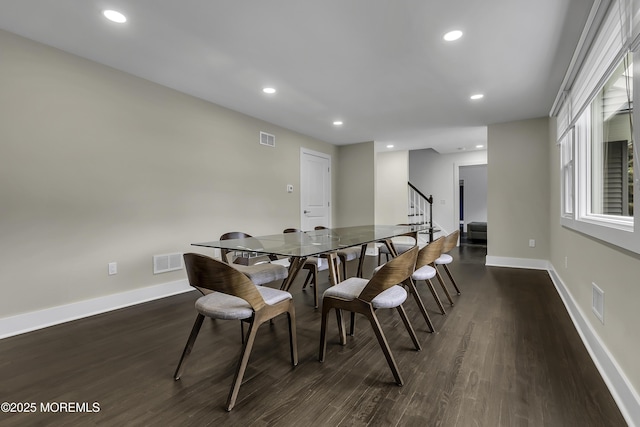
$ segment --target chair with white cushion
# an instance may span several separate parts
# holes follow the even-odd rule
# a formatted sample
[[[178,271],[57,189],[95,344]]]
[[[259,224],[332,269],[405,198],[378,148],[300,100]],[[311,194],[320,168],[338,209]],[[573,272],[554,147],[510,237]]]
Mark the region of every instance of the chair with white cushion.
[[[228,264],[200,254],[188,253],[184,255],[185,265],[190,285],[201,291],[205,295],[196,300],[195,307],[198,314],[174,375],[176,381],[182,376],[184,363],[190,354],[205,317],[227,320],[240,320],[249,324],[249,329],[243,344],[225,410],[230,411],[234,406],[259,326],[281,314],[287,313],[288,319],[291,362],[295,367],[298,363],[294,306],[291,294],[285,291],[262,286],[257,286],[246,276]]]
[[[442,314],[446,314],[444,307],[435,289],[431,280],[432,278],[436,277],[437,273],[436,269],[433,264],[436,259],[440,257],[445,238],[444,237],[440,237],[423,248],[419,251],[416,263],[416,268],[411,278],[416,282],[423,281],[426,283],[432,294]],[[448,294],[446,288],[443,288],[447,294]]]
[[[434,264],[437,272],[437,277],[441,285],[447,294],[447,295],[452,306],[454,305],[452,300],[445,286],[444,281],[437,268],[441,264],[444,268],[458,295],[462,294],[461,293],[452,275],[448,265],[453,262],[453,257],[448,253],[457,246],[460,231],[457,230],[446,236],[443,244],[442,253],[439,258],[435,260]]]
[[[398,256],[387,263],[369,280],[356,277],[349,278],[326,290],[323,297],[321,332],[319,358],[322,363],[325,359],[327,318],[331,308],[336,310],[341,345],[346,345],[346,335],[342,317],[342,310],[365,315],[369,320],[397,384],[402,386],[403,380],[376,315],[376,310],[383,308],[396,308],[417,350],[421,349],[419,342],[402,305],[407,297],[407,292],[400,284],[409,278],[414,270],[418,249],[416,245],[415,247]]]
[[[237,257],[234,259],[229,259],[232,251],[225,249],[221,249],[221,256],[222,260],[249,277],[254,284],[259,285],[264,285],[275,281],[284,280],[288,277],[288,269],[282,265],[269,262],[275,260],[275,256],[264,256],[253,258]],[[259,242],[250,235],[242,232],[229,232],[224,234],[220,237],[220,241],[232,239],[254,239],[256,242],[256,247],[260,246]],[[256,259],[261,259],[261,262],[255,262]]]

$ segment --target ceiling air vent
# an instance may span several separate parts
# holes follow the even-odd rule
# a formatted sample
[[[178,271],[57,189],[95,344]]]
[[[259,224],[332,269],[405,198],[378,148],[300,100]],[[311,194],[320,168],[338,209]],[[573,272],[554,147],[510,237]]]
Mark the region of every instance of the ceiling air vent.
[[[275,136],[264,132],[260,132],[260,144],[272,147],[275,147]]]

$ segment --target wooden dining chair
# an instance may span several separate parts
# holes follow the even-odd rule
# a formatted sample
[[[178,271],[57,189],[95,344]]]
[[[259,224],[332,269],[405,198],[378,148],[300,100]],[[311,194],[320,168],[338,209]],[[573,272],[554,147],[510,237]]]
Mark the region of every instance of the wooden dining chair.
[[[376,310],[383,308],[396,308],[417,350],[421,349],[417,337],[402,305],[407,297],[407,291],[400,284],[409,278],[414,270],[418,250],[417,246],[386,263],[370,280],[356,277],[352,277],[328,289],[323,296],[321,332],[319,354],[320,363],[325,360],[326,348],[326,334],[328,314],[332,308],[336,310],[341,345],[346,345],[346,335],[342,315],[342,310],[365,315],[368,319],[371,325],[397,384],[402,385],[403,381],[396,362],[389,347],[387,340],[376,315]]]
[[[440,237],[421,249],[418,254],[416,263],[416,267],[411,277],[412,280],[416,282],[424,281],[431,292],[442,314],[446,314],[444,307],[435,289],[431,279],[435,277],[438,272],[433,264],[441,255],[445,237]],[[444,289],[448,296],[448,293],[445,287]]]
[[[249,258],[237,257],[234,259],[229,259],[233,251],[223,248],[221,251],[221,259],[250,278],[253,283],[257,285],[264,285],[275,281],[284,280],[288,277],[288,269],[282,265],[269,262],[277,260],[276,255],[265,255],[261,257],[262,261],[254,263],[248,262]],[[219,240],[223,241],[233,239],[255,239],[250,235],[243,232],[229,232],[222,235]],[[256,238],[256,247],[261,246]]]
[[[360,258],[362,250],[362,245],[347,247],[337,251],[337,255],[342,265],[342,269],[343,273],[342,278],[345,279],[347,278],[347,262],[350,261],[355,260]],[[318,230],[323,230],[329,228],[322,226],[317,226],[313,229]]]
[[[312,286],[314,289],[314,307],[318,309],[318,272],[329,270],[329,258],[321,256],[319,257],[309,257],[306,259],[302,268],[308,271],[308,272],[303,285],[304,290],[310,282]],[[293,233],[303,233],[302,230],[294,228],[287,228],[282,232],[286,234]],[[338,265],[340,262],[339,257],[337,261]]]
[[[437,266],[442,265],[457,293],[459,296],[461,294],[460,290],[449,269],[448,264],[452,263],[454,259],[449,253],[452,249],[456,247],[458,242],[460,231],[456,229],[455,231],[446,236],[445,236],[441,255],[434,262],[434,267],[436,267],[437,277],[447,296],[452,306],[454,305],[452,298],[446,288],[442,277],[437,268]]]
[[[287,313],[288,319],[291,363],[296,366],[298,362],[295,315],[294,304],[290,293],[273,288],[255,285],[247,276],[225,263],[203,255],[188,252],[184,257],[189,283],[204,294],[194,303],[198,314],[174,375],[174,380],[179,380],[183,374],[184,364],[190,354],[205,317],[227,320],[242,320],[250,325],[243,343],[225,410],[230,411],[234,406],[259,326],[281,314]]]

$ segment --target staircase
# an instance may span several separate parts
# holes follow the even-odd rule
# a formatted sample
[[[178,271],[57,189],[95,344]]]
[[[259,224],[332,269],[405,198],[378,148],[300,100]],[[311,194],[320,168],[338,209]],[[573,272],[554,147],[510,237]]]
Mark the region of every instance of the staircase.
[[[429,229],[424,232],[429,234],[429,242],[433,241],[433,237],[434,231],[433,227],[432,214],[433,196],[431,195],[427,197],[418,189],[408,181],[408,223],[415,224],[428,225]]]

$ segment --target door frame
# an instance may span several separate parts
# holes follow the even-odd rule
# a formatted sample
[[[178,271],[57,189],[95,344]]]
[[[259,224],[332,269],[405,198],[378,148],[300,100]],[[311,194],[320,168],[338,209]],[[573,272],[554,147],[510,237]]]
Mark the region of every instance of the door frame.
[[[459,182],[459,177],[460,167],[471,166],[479,166],[483,165],[488,167],[488,161],[469,161],[467,162],[454,162],[454,207],[453,205],[454,222],[456,229],[459,228],[460,220],[460,205]]]
[[[304,211],[304,198],[302,181],[304,174],[303,168],[304,166],[304,155],[311,155],[323,158],[328,160],[329,169],[328,174],[327,198],[329,202],[328,211],[328,227],[332,228],[332,212],[333,206],[331,205],[332,197],[332,158],[330,154],[316,151],[301,147],[300,152],[300,175],[299,179],[300,191],[300,206],[299,210],[300,216],[300,226],[303,230],[305,220]]]

